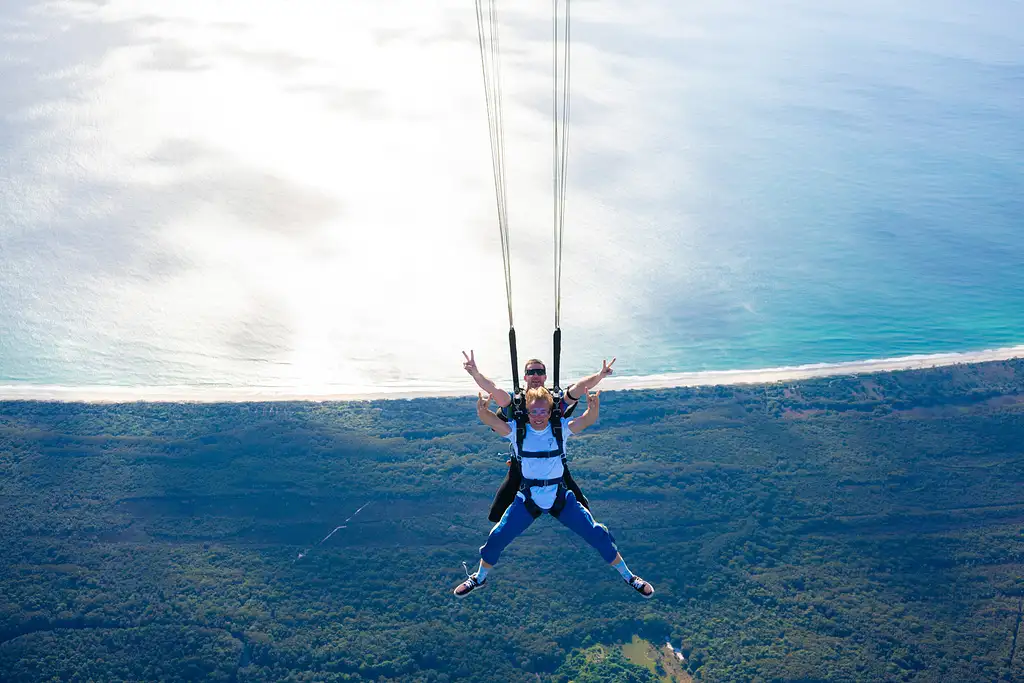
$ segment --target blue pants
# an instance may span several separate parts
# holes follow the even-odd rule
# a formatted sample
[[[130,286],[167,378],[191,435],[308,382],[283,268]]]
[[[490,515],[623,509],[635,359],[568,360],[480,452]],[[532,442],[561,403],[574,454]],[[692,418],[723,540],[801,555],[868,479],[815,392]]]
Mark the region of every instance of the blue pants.
[[[595,521],[589,511],[581,505],[571,491],[567,491],[565,506],[557,519],[598,551],[606,562],[611,563],[618,553],[614,540],[607,527]],[[524,501],[517,495],[500,520],[491,530],[486,543],[480,549],[481,558],[489,565],[495,565],[504,549],[533,523],[534,519],[527,509]]]

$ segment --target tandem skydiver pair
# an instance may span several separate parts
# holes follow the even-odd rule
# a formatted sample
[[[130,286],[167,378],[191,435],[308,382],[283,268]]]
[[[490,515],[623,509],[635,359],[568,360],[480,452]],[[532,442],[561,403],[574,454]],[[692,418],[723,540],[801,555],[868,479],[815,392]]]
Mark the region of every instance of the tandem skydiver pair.
[[[612,363],[604,362],[602,370],[572,385],[564,393],[545,389],[546,369],[542,361],[533,358],[526,363],[524,378],[525,388],[511,396],[480,373],[472,353],[465,358],[464,367],[486,393],[480,393],[477,405],[477,415],[482,422],[510,441],[511,456],[509,472],[494,498],[489,517],[496,522],[480,552],[480,568],[454,589],[456,597],[463,597],[486,584],[488,572],[497,562],[503,550],[541,515],[547,512],[594,547],[620,574],[625,582],[647,599],[654,595],[654,586],[630,571],[618,550],[613,537],[607,527],[594,519],[585,498],[566,468],[565,440],[594,424],[600,415],[600,392],[589,393],[603,378],[612,373]],[[568,417],[585,394],[588,406],[582,416],[569,421]],[[498,411],[492,411],[489,407],[492,399],[498,404]]]

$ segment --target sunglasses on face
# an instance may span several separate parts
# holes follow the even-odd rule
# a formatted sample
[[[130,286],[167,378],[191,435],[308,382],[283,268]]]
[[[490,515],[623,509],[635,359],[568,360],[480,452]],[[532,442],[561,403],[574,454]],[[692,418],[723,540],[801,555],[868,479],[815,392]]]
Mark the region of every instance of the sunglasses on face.
[[[529,412],[530,415],[539,416],[546,415],[550,412],[550,408],[537,408],[533,409],[530,409]]]
[[[534,375],[539,376],[546,376],[546,368],[534,368],[532,369],[528,369],[525,371],[525,375],[528,376]]]

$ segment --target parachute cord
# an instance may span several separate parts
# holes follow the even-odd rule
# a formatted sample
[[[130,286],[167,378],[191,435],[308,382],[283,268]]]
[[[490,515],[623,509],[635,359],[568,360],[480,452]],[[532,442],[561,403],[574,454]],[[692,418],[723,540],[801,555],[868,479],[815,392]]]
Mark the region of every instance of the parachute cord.
[[[510,331],[514,329],[512,299],[509,236],[506,201],[507,188],[504,158],[504,137],[500,64],[500,47],[497,18],[496,0],[476,0],[475,5],[487,113],[498,220],[503,262]],[[487,5],[485,18],[484,1]],[[518,373],[514,369],[513,378]]]
[[[520,388],[518,370],[517,345],[514,327],[510,327],[509,334],[509,340],[511,367],[512,373],[511,373],[514,390],[517,394]]]
[[[566,202],[570,89],[570,0],[565,0],[564,34],[560,46],[558,24],[559,0],[553,0],[553,116],[554,138],[553,161],[554,262],[555,298],[555,330],[560,328],[561,280],[565,206]],[[561,84],[559,80],[559,64],[561,60]]]
[[[560,369],[561,335],[561,329],[556,327],[553,336],[553,357],[554,361],[553,366],[553,386],[556,391],[560,391],[559,377]]]

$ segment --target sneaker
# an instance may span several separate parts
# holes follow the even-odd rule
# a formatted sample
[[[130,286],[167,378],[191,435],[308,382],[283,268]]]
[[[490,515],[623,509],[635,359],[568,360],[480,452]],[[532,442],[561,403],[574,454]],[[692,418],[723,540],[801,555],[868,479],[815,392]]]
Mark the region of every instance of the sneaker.
[[[463,582],[456,587],[453,592],[455,596],[460,598],[464,597],[476,589],[486,585],[486,578],[482,581],[477,581],[477,574],[475,573],[471,575]]]
[[[631,579],[625,582],[637,591],[640,595],[646,599],[650,599],[654,594],[654,589],[652,585],[641,578],[639,576],[633,575]]]

